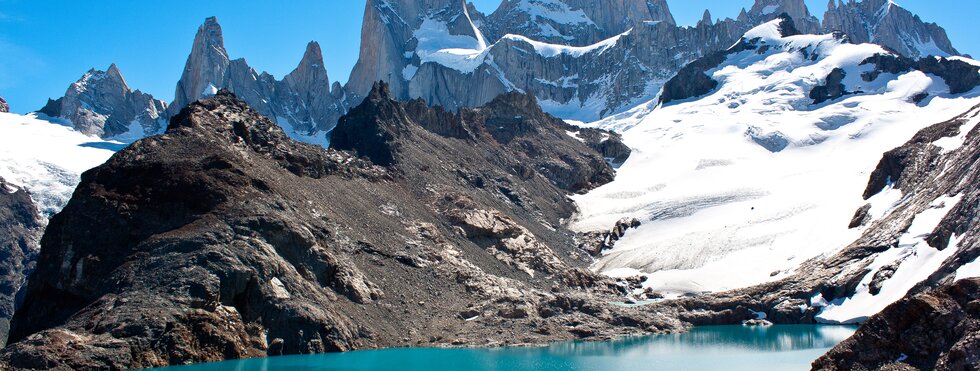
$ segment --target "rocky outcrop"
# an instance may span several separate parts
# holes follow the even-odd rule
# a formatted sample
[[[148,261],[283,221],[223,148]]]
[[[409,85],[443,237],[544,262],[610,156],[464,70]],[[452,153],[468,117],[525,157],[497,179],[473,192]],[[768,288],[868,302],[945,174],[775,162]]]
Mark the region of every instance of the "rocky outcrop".
[[[1,97],[0,98],[0,112],[8,113],[10,110],[8,103]]]
[[[0,177],[0,344],[5,344],[10,326],[10,322],[18,305],[20,291],[26,282],[29,274],[33,271],[37,256],[40,238],[43,227],[43,220],[29,194],[24,190],[13,186]]]
[[[623,219],[617,222],[613,228],[607,231],[599,232],[590,232],[583,235],[579,242],[579,248],[594,256],[600,256],[604,251],[612,249],[617,242],[626,235],[629,229],[637,228],[642,224],[639,220],[633,218],[629,219]]]
[[[514,95],[487,107],[450,114],[394,101],[382,84],[337,128],[335,137],[360,127],[389,130],[393,162],[385,168],[343,152],[293,142],[276,125],[226,91],[187,107],[173,119],[166,133],[136,142],[86,174],[66,209],[52,219],[42,240],[39,261],[12,325],[11,344],[0,353],[3,368],[126,369],[257,356],[405,346],[496,345],[649,333],[683,328],[681,323],[663,315],[607,304],[623,296],[616,284],[583,269],[588,259],[574,249],[574,235],[561,225],[576,209],[559,183],[576,190],[586,178],[599,183],[604,179],[579,174],[575,165],[596,165],[602,175],[611,172],[599,155],[536,112],[533,99]],[[410,116],[414,114],[455,119],[443,123],[422,125]],[[567,172],[537,166],[554,161]]]
[[[823,19],[823,28],[825,32],[838,31],[845,32],[855,43],[876,43],[887,47],[906,57],[917,59],[929,56],[941,56],[946,57],[960,54],[952,45],[944,29],[934,23],[925,22],[917,16],[890,0],[864,0],[835,3],[831,1]]]
[[[813,363],[813,370],[871,370],[894,369],[943,370],[960,370],[976,368],[980,363],[980,310],[977,306],[980,301],[980,279],[966,279],[944,287],[907,298],[893,304],[867,321],[855,335],[838,345],[828,353]]]
[[[917,70],[940,77],[949,86],[951,94],[961,94],[969,91],[980,85],[980,67],[963,61],[954,59],[927,57],[916,60],[900,56],[884,54],[878,54],[863,61],[861,65],[873,64],[875,68],[864,73],[861,78],[867,81],[873,81],[882,73],[899,74],[913,70]]]
[[[70,121],[75,129],[85,134],[106,138],[110,138],[133,132],[135,139],[160,132],[165,124],[162,118],[167,107],[165,103],[137,90],[132,92],[117,66],[113,64],[105,71],[92,69],[70,86],[64,96],[56,100],[51,100],[39,111],[51,117],[59,117]]]
[[[846,89],[843,83],[846,73],[843,69],[835,68],[831,72],[825,79],[823,85],[816,86],[810,91],[809,96],[813,101],[814,104],[820,104],[827,101],[840,98],[850,93]]]

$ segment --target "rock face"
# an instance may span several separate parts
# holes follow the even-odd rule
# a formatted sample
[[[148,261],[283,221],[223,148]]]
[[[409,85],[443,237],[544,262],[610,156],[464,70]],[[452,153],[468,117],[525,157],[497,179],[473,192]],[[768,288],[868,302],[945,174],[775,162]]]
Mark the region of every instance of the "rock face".
[[[866,370],[889,369],[948,370],[974,369],[980,364],[980,297],[980,279],[965,279],[950,285],[901,300],[870,319],[857,333],[814,362],[813,370]]]
[[[794,22],[798,30],[804,34],[818,34],[823,33],[819,20],[811,14],[808,8],[803,0],[756,0],[747,14],[750,27],[770,21],[783,14],[788,15]]]
[[[10,326],[10,321],[18,304],[19,292],[26,282],[29,274],[33,271],[37,256],[40,237],[43,229],[42,219],[38,212],[37,208],[26,191],[12,186],[0,177],[0,344],[5,344]]]
[[[64,97],[49,102],[40,112],[52,117],[60,117],[71,121],[75,129],[85,134],[107,138],[116,137],[130,132],[137,138],[158,133],[163,129],[164,123],[161,117],[167,107],[165,103],[137,90],[132,92],[117,66],[113,64],[105,71],[92,69],[69,87]]]
[[[8,104],[1,96],[0,98],[0,112],[4,112],[5,113],[9,112],[10,109]]]
[[[604,180],[586,172],[611,173],[598,154],[533,111],[533,99],[510,96],[495,103],[496,113],[485,107],[453,115],[418,102],[396,103],[384,85],[378,85],[363,103],[342,120],[333,139],[387,167],[360,160],[344,152],[293,142],[273,123],[226,91],[189,106],[174,118],[166,133],[134,143],[86,175],[68,206],[50,221],[23,305],[14,318],[10,344],[0,355],[5,368],[124,369],[267,355],[307,353],[398,346],[457,345],[496,345],[655,332],[682,328],[681,323],[659,314],[607,304],[622,295],[616,284],[582,269],[587,258],[573,248],[573,236],[560,223],[576,210],[565,190]],[[390,151],[390,162],[363,151],[366,145]],[[566,163],[538,169],[562,148]],[[383,133],[383,142],[363,142],[361,133]]]
[[[931,56],[942,56],[959,55],[958,51],[953,47],[944,29],[934,23],[926,23],[917,16],[889,0],[865,0],[860,2],[850,1],[837,4],[832,0],[824,16],[823,27],[825,31],[843,31],[856,43],[876,43],[889,47],[904,56],[916,59]]]
[[[345,89],[354,96],[365,97],[375,82],[381,80],[389,82],[392,94],[399,99],[405,100],[409,99],[407,79],[403,76],[409,75],[413,69],[409,66],[417,67],[422,59],[441,48],[465,48],[478,50],[486,47],[486,41],[481,32],[474,24],[469,15],[470,9],[460,0],[369,0],[366,5],[361,38],[360,57],[351,74]]]
[[[674,25],[675,21],[665,0],[648,1],[644,2],[625,0],[604,1],[599,7],[595,1],[581,0],[506,0],[488,17],[487,34],[491,39],[496,40],[508,34],[521,35],[537,41],[561,45],[585,46],[593,44],[625,32],[643,21],[657,21]]]
[[[267,73],[258,73],[248,65],[244,59],[231,60],[224,46],[222,30],[215,17],[210,17],[198,30],[182,76],[177,85],[175,99],[168,112],[173,116],[189,103],[214,94],[220,89],[227,89],[236,93],[259,112],[283,125],[287,133],[302,140],[316,142],[324,138],[325,134],[335,126],[338,119],[346,110],[344,103],[345,93],[339,89],[331,90],[331,84],[324,65],[320,46],[315,42],[310,43],[298,67],[281,81]]]

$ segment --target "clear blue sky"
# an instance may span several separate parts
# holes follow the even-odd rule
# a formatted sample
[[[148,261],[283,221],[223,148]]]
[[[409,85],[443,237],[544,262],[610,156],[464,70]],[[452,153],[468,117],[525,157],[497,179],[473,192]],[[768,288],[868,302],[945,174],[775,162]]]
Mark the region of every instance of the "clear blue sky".
[[[300,59],[308,41],[317,40],[322,44],[330,79],[345,82],[358,54],[361,21],[365,0],[292,0],[275,2],[254,0],[180,0],[158,1],[124,0],[0,0],[0,95],[7,99],[15,112],[29,112],[40,108],[48,97],[62,96],[69,85],[90,68],[106,69],[113,62],[118,64],[130,85],[167,101],[171,100],[197,28],[206,16],[217,16],[224,29],[226,46],[233,58],[244,57],[258,71],[267,71],[280,78],[293,69]],[[980,44],[974,18],[980,14],[980,0],[900,0],[901,4],[929,21],[937,22],[947,29],[954,44],[962,52],[980,56]],[[693,25],[700,19],[704,9],[708,7],[716,18],[735,17],[741,7],[750,7],[753,0],[668,0],[673,12],[680,25]],[[477,7],[485,13],[492,12],[501,0],[474,0]],[[828,0],[807,0],[812,12],[821,17]]]

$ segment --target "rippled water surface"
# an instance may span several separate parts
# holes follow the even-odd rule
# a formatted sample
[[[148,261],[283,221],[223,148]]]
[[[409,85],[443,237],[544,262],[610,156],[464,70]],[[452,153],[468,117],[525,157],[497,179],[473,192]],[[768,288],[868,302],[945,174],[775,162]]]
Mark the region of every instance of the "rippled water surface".
[[[278,357],[164,368],[169,371],[264,370],[438,370],[513,370],[517,369],[542,370],[808,370],[812,361],[852,334],[856,328],[831,326],[774,326],[763,328],[736,326],[700,327],[683,334],[641,337],[605,342],[565,342],[537,348],[449,349],[418,348],[381,350],[319,355]]]

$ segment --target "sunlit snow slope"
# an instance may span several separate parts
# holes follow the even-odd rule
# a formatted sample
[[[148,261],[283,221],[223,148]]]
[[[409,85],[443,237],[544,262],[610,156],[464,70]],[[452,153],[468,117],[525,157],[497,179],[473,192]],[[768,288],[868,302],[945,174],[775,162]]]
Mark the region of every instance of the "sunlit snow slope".
[[[123,142],[107,141],[79,133],[67,125],[63,125],[40,119],[32,115],[26,116],[8,113],[0,113],[0,176],[13,184],[28,190],[44,217],[49,217],[59,211],[66,204],[79,181],[80,173],[104,163],[115,152],[125,146]]]
[[[732,54],[718,67],[706,73],[720,85],[706,96],[661,106],[651,103],[592,125],[622,132],[626,143],[635,150],[631,158],[620,168],[615,181],[588,194],[575,197],[582,210],[572,227],[582,231],[607,229],[623,217],[638,217],[644,225],[630,232],[596,263],[594,269],[613,276],[646,273],[650,278],[645,284],[661,292],[675,294],[733,289],[786,277],[805,260],[835,251],[854,241],[863,229],[847,229],[854,211],[866,203],[861,197],[870,175],[884,152],[904,143],[922,127],[946,120],[980,103],[978,90],[952,97],[943,79],[917,71],[897,75],[884,73],[868,83],[860,75],[875,68],[873,64],[858,66],[876,53],[887,53],[882,47],[870,44],[852,45],[831,35],[804,35],[781,37],[778,20],[753,29],[744,38],[759,48]],[[815,106],[808,94],[837,67],[847,72],[843,82],[847,90],[858,93]],[[917,104],[912,98],[924,92],[930,96]]]

